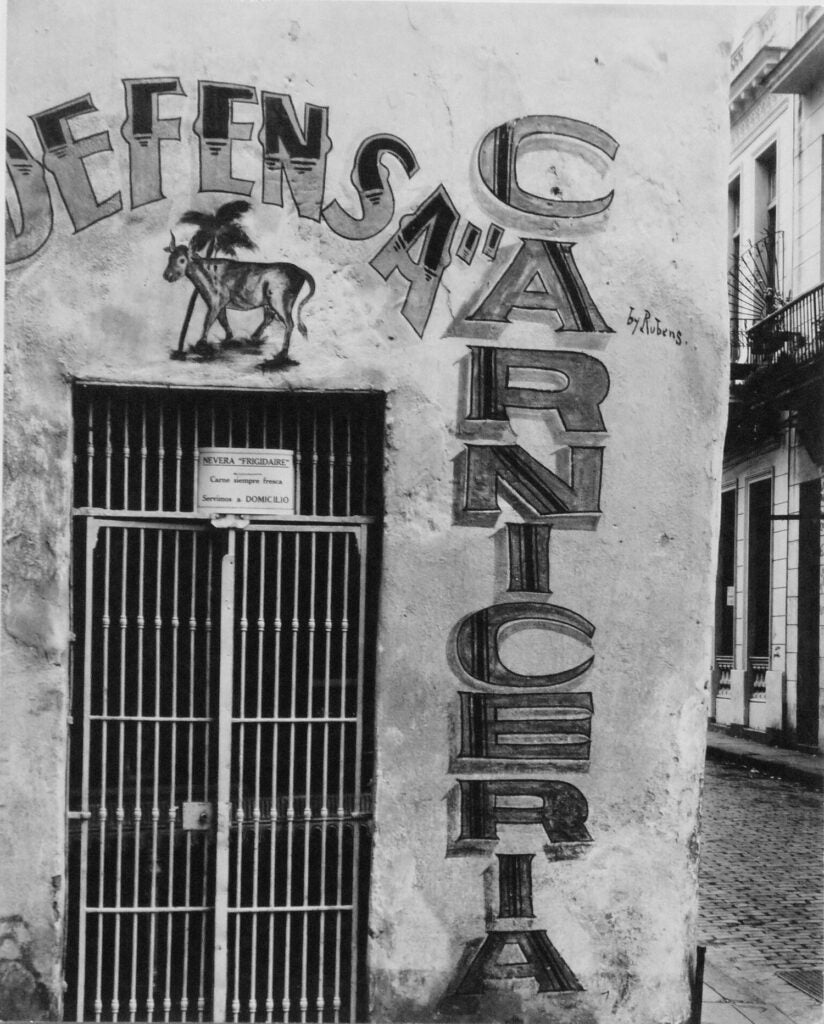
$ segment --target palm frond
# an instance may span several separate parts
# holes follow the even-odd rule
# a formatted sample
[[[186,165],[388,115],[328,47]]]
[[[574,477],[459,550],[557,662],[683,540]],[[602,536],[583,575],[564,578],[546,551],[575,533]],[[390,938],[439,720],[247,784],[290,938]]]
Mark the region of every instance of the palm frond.
[[[214,238],[214,232],[205,228],[201,228],[193,234],[190,244],[193,249],[199,253],[213,242]]]
[[[192,225],[197,229],[191,239],[191,246],[198,254],[207,249],[207,256],[212,256],[215,252],[222,251],[233,257],[238,248],[252,250],[257,247],[244,228],[238,223],[238,219],[251,209],[251,204],[243,199],[222,204],[214,213],[188,209],[179,219],[180,223]]]
[[[198,225],[198,227],[205,227],[214,223],[215,219],[214,215],[210,213],[196,210],[187,210],[179,219],[179,223]]]
[[[248,234],[239,224],[227,224],[215,234],[215,243],[216,249],[223,251],[231,256],[235,255],[237,249],[255,250],[256,246]]]
[[[251,203],[244,200],[238,200],[226,203],[220,206],[214,214],[214,219],[221,226],[237,220],[251,209]]]

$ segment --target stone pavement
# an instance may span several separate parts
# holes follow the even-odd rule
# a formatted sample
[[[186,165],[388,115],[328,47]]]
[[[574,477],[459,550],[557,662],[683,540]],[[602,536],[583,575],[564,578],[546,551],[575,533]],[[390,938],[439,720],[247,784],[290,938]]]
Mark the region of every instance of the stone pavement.
[[[701,861],[699,942],[706,947],[702,1024],[823,1024],[823,1005],[780,977],[778,972],[793,969],[820,971],[824,966],[824,799],[820,793],[824,779],[824,764],[820,758],[755,743],[711,730],[708,737],[708,759],[704,794]]]

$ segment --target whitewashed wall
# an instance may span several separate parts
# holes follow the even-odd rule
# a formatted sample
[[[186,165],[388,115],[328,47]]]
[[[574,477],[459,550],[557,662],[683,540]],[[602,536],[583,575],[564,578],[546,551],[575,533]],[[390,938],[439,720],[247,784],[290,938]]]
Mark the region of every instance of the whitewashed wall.
[[[255,389],[376,389],[387,393],[386,506],[377,688],[377,793],[369,955],[375,1020],[452,1018],[651,1022],[687,1021],[696,904],[697,808],[702,763],[718,480],[726,398],[725,225],[727,48],[721,12],[672,8],[207,2],[58,3],[35,0],[9,7],[7,127],[37,160],[43,156],[31,117],[87,93],[96,109],[71,121],[76,138],[108,132],[109,147],[84,162],[98,204],[119,193],[122,209],[75,233],[52,172],[47,175],[54,229],[38,250],[9,266],[6,305],[6,450],[0,915],[8,930],[5,998],[29,1007],[28,1017],[59,1012],[63,899],[71,467],[70,385],[76,379]],[[481,608],[513,602],[501,524],[519,518],[505,502],[499,524],[463,525],[453,477],[466,442],[504,438],[564,477],[564,451],[573,443],[604,448],[599,507],[583,517],[551,517],[551,593],[536,598],[576,612],[595,626],[592,666],[558,691],[592,694],[591,752],[582,772],[549,762],[528,777],[574,785],[587,804],[589,842],[553,843],[539,824],[500,825],[499,842],[461,846],[457,756],[461,723],[458,692],[502,693],[459,666],[455,654],[457,624]],[[260,107],[236,103],[234,120],[252,123],[251,140],[233,142],[233,175],[253,182],[249,223],[264,261],[290,260],[315,276],[318,291],[304,311],[308,341],[296,334],[292,354],[299,364],[262,374],[255,356],[232,350],[209,362],[169,361],[190,289],[162,281],[170,232],[189,207],[210,208],[232,195],[200,194],[199,139],[194,133],[199,80],[239,84],[291,96],[300,122],[306,102],[330,108],[324,201],[359,210],[350,178],[356,148],[375,132],[392,133],[411,148],[420,168],[412,178],[387,157],[396,204],[391,223],[369,241],[349,241],[293,208],[261,204]],[[605,428],[571,436],[554,411],[511,408],[504,433],[466,422],[468,345],[581,353],[599,360],[610,379],[601,407]],[[495,852],[532,855],[535,919],[580,983],[580,990],[538,994],[535,979],[487,979],[481,996],[462,997],[458,964],[496,926]],[[464,320],[502,278],[525,238],[567,243],[596,310],[611,330],[564,331],[550,307],[479,326]],[[577,218],[520,214],[493,198],[476,169],[480,142],[498,125],[539,114],[569,118],[607,133],[619,146],[612,159],[581,143],[539,134],[518,159],[519,182],[530,193],[567,200],[615,193],[603,213]],[[421,337],[400,312],[409,287],[397,273],[385,282],[370,264],[399,226],[441,184],[460,215],[450,259]],[[184,93],[161,98],[160,118],[180,118],[180,140],[161,144],[163,198],[131,210],[123,79],[178,77]],[[455,255],[466,221],[505,229],[498,257],[464,263]],[[533,643],[507,655],[532,679],[558,656],[547,632],[533,632]],[[516,769],[460,774],[464,780],[524,778]]]

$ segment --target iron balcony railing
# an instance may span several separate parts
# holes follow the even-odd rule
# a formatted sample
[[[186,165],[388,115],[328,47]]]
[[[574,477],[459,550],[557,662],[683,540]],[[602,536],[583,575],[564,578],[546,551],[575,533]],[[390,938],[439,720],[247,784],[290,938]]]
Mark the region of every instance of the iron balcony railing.
[[[782,357],[787,357],[799,366],[810,362],[824,351],[824,282],[814,287],[755,323],[744,331],[737,331],[732,335],[731,359],[733,363],[743,363],[758,366],[775,363]]]

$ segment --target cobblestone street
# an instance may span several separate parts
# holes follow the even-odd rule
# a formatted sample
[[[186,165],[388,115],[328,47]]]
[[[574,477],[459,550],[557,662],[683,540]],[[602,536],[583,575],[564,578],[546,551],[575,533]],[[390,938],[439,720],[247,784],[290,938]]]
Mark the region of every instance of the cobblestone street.
[[[707,763],[704,800],[700,892],[699,942],[707,947],[707,961],[758,984],[769,984],[782,969],[824,967],[824,798],[821,793],[804,788],[801,784],[768,776],[739,765],[711,763]]]

